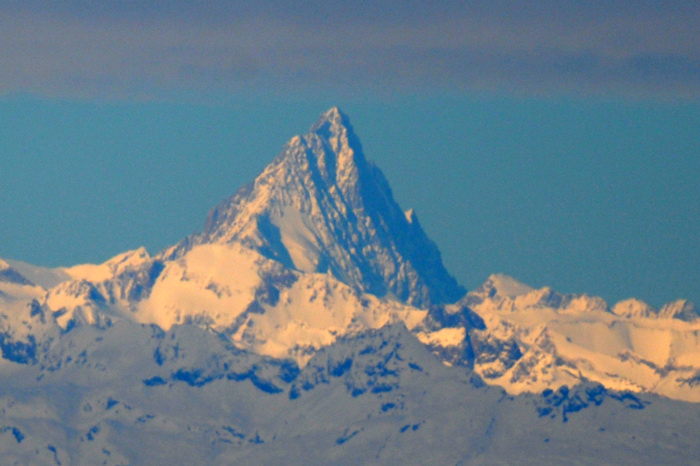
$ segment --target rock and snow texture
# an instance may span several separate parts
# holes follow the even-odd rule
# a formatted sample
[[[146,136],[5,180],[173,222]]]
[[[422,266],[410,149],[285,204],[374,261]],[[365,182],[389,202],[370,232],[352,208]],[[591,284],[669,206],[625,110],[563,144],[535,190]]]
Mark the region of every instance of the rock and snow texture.
[[[289,267],[304,272],[331,273],[341,281],[360,291],[383,297],[388,295],[419,308],[435,303],[453,302],[463,296],[464,291],[444,268],[437,246],[425,235],[413,211],[404,213],[395,202],[390,188],[382,172],[364,156],[361,144],[346,116],[333,107],[315,123],[308,134],[292,138],[280,154],[254,181],[212,211],[202,234],[190,238],[170,253],[177,254],[196,244],[240,242]]]

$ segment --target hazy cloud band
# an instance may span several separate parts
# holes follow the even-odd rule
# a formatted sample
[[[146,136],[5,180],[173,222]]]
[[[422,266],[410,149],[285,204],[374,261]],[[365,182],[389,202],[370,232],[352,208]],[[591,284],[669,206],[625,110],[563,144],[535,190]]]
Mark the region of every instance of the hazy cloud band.
[[[342,91],[418,92],[488,90],[522,94],[627,94],[640,97],[698,99],[700,93],[700,7],[696,2],[616,2],[542,1],[523,6],[522,2],[440,2],[439,7],[411,1],[379,1],[367,6],[346,2],[294,2],[278,1],[249,4],[228,1],[192,2],[171,1],[117,2],[4,2],[0,9],[0,93],[28,92],[45,95],[123,98],[144,97],[183,92],[207,95],[233,91],[264,90],[281,91],[319,89]]]

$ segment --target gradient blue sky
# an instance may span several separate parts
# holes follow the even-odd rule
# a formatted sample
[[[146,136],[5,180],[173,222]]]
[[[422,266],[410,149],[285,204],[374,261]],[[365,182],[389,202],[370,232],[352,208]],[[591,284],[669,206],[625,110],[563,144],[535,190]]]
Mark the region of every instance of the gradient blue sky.
[[[342,1],[310,2],[160,1],[120,2],[7,0],[0,5],[0,257],[51,266],[103,261],[122,251],[144,245],[153,253],[200,229],[208,210],[258,173],[293,135],[305,132],[323,110],[337,104],[349,115],[369,157],[383,169],[402,208],[414,207],[426,231],[438,243],[448,268],[471,290],[493,273],[504,272],[535,286],[600,295],[611,302],[634,295],[657,306],[680,296],[700,302],[700,49],[700,6],[695,2],[624,1],[454,2],[377,1],[368,6]]]

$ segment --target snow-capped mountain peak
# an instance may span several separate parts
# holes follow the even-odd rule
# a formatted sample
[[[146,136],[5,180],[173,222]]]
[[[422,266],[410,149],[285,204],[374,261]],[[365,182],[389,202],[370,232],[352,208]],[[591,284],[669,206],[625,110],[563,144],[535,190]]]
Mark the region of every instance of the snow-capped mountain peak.
[[[330,143],[332,148],[335,153],[343,153],[343,155],[351,155],[343,150],[357,150],[357,155],[362,156],[362,150],[360,143],[348,118],[338,107],[332,107],[322,115],[310,128],[310,133],[315,133]]]
[[[424,307],[437,302],[454,302],[465,293],[444,267],[437,247],[425,234],[413,214],[408,218],[394,200],[389,184],[379,168],[365,158],[361,144],[347,118],[338,108],[334,107],[322,115],[307,134],[293,137],[279,154],[254,181],[212,211],[201,234],[190,238],[165,254],[169,257],[178,257],[197,244],[239,242],[291,268],[308,273],[327,272],[359,291],[371,293],[381,297],[389,296],[418,307]]]
[[[204,231],[153,257],[143,248],[125,252],[103,263],[50,269],[0,259],[0,449],[4,464],[488,464],[580,462],[688,464],[698,457],[697,430],[700,407],[676,401],[700,402],[700,320],[695,305],[682,299],[657,309],[633,298],[610,306],[601,298],[584,294],[564,294],[547,287],[536,289],[503,274],[492,274],[482,286],[466,295],[444,268],[437,248],[426,236],[413,209],[400,210],[381,171],[367,158],[348,118],[335,106],[321,116],[307,134],[294,137],[254,181],[210,212]]]

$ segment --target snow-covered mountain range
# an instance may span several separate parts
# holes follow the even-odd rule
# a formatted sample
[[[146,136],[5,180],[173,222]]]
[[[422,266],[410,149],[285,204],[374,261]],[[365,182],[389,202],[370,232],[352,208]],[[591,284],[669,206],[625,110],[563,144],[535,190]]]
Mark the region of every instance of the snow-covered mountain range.
[[[537,290],[504,275],[492,275],[482,286],[468,294],[444,268],[437,246],[424,233],[413,210],[401,211],[382,172],[366,157],[347,116],[334,107],[322,115],[306,135],[294,137],[254,181],[212,210],[202,231],[153,256],[143,248],[118,255],[102,264],[49,269],[10,260],[0,261],[0,449],[11,464],[163,464],[188,458],[188,463],[209,464],[303,462],[395,463],[393,459],[423,463],[436,458],[439,464],[515,462],[508,455],[527,443],[538,463],[549,456],[554,464],[587,442],[577,436],[596,428],[600,447],[611,451],[624,442],[626,451],[611,453],[611,462],[625,463],[631,457],[681,460],[695,454],[700,395],[700,319],[695,305],[681,299],[657,310],[634,298],[609,306],[602,299],[585,295],[564,295],[547,288]],[[577,416],[586,421],[562,431],[560,424]],[[647,426],[639,432],[624,423],[627,417]],[[630,435],[648,443],[637,447],[628,445]],[[420,441],[433,447],[417,451]]]

